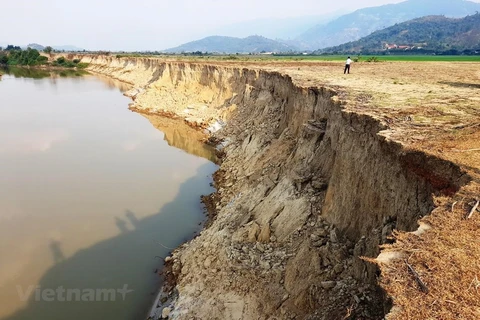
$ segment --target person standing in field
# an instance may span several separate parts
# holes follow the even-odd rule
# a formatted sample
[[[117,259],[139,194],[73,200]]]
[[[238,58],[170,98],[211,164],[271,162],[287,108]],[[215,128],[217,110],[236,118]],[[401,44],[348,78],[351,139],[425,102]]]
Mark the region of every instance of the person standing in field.
[[[350,57],[350,55],[347,59],[344,71],[344,74],[348,73],[347,72],[347,70],[349,75],[350,71],[350,66],[352,61]]]

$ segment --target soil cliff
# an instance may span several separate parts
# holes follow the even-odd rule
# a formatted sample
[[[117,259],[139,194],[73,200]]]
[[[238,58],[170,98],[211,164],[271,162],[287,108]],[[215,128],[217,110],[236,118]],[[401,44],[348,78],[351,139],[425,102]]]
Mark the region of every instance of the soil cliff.
[[[420,218],[430,214],[437,204],[436,198],[450,198],[473,179],[460,166],[443,158],[410,148],[391,138],[392,130],[384,120],[374,115],[354,111],[343,101],[341,88],[300,87],[287,75],[277,72],[231,65],[158,61],[154,59],[95,56],[81,56],[82,62],[90,62],[90,70],[130,83],[135,87],[127,93],[135,100],[131,108],[138,111],[180,117],[193,126],[207,128],[223,153],[222,165],[216,175],[217,193],[211,196],[215,210],[213,221],[198,237],[177,249],[169,259],[176,282],[174,305],[166,311],[172,319],[383,319],[391,310],[392,300],[379,283],[380,268],[373,260],[379,255],[381,246],[392,243],[394,231],[415,231]]]

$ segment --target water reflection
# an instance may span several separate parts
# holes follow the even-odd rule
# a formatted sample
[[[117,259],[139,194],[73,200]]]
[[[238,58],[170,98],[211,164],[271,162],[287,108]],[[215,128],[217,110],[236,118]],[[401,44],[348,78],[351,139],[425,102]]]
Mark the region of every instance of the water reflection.
[[[22,131],[15,128],[9,131],[9,135],[0,136],[0,154],[27,154],[41,152],[45,152],[49,150],[57,143],[64,142],[68,140],[70,136],[68,132],[64,129],[60,129],[46,128],[41,130],[31,131],[23,129]]]
[[[96,78],[106,85],[106,87],[112,90],[120,90],[121,92],[125,92],[131,89],[132,87],[130,84],[113,79],[109,77],[104,76],[100,74],[95,74]]]
[[[5,74],[13,76],[16,78],[29,78],[36,79],[51,78],[53,79],[57,77],[78,77],[90,74],[86,70],[64,69],[43,69],[23,67],[6,67],[1,69]]]
[[[180,120],[172,119],[156,115],[146,114],[141,115],[148,119],[153,126],[163,132],[165,141],[171,146],[178,148],[192,154],[206,159],[213,162],[217,161],[215,149],[201,141],[205,138],[205,135],[198,131],[182,123]]]

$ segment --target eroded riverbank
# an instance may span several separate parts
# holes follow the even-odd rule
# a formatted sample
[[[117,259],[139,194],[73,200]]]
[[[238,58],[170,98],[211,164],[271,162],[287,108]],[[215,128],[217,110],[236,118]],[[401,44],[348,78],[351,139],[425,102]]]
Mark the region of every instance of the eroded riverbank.
[[[233,65],[165,62],[154,59],[118,59],[111,57],[85,56],[93,70],[132,83],[136,88],[132,93],[136,108],[159,113],[172,112],[194,126],[206,127],[221,120],[228,124],[214,136],[226,145],[218,186],[215,221],[195,239],[176,250],[172,258],[172,271],[176,276],[179,295],[171,314],[172,318],[187,319],[191,318],[248,319],[260,318],[285,319],[293,318],[306,319],[383,318],[393,304],[383,289],[389,290],[392,273],[387,272],[380,288],[378,278],[379,269],[372,261],[380,251],[380,246],[389,244],[394,230],[413,231],[418,227],[417,221],[437,208],[436,213],[450,207],[453,195],[460,192],[464,198],[473,197],[478,190],[476,171],[420,150],[411,148],[399,138],[399,132],[408,132],[404,125],[384,118],[389,110],[380,110],[376,116],[370,105],[363,114],[358,107],[369,99],[344,103],[347,92],[340,88],[299,87],[290,77],[277,72],[266,72],[259,65],[248,69]],[[409,303],[421,303],[422,298],[411,302],[403,293],[415,289],[415,281],[398,261],[381,267],[385,272],[392,268],[404,279],[404,292],[396,290],[393,297],[397,316],[401,318]],[[476,219],[465,223],[458,219],[457,228],[477,224]],[[468,261],[464,261],[456,267],[468,271]],[[422,268],[420,261],[410,256],[416,268]],[[476,312],[474,305],[467,313],[468,317]],[[455,306],[446,305],[450,312],[455,313]],[[425,269],[422,276],[434,276]],[[465,211],[469,204],[464,202],[461,209]],[[406,248],[399,245],[396,250],[401,252]],[[434,251],[422,246],[424,252]],[[361,257],[370,257],[369,263]]]

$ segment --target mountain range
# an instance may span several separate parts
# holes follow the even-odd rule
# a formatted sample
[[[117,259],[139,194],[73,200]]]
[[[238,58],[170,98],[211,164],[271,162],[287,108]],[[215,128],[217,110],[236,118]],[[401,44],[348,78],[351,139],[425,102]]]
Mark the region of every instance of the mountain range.
[[[475,51],[480,50],[480,15],[479,13],[462,18],[455,19],[442,16],[428,16],[404,22],[382,30],[377,31],[368,36],[356,41],[321,50],[322,52],[335,53],[372,53],[390,50],[390,51],[407,50],[407,51],[416,50],[438,52],[447,52],[453,54],[466,51]]]
[[[274,39],[278,39],[293,40],[312,27],[325,24],[349,12],[343,10],[321,15],[306,16],[283,18],[268,18],[249,20],[221,26],[212,30],[209,34],[220,34],[224,36],[243,38],[253,35],[260,35],[267,38]]]
[[[281,42],[273,40],[260,36],[250,36],[245,38],[241,38],[221,36],[211,36],[203,39],[187,43],[177,47],[165,50],[164,52],[169,53],[196,52],[233,53],[251,53],[274,52],[289,52],[296,51],[297,48]]]
[[[459,0],[409,0],[400,3],[368,8],[360,9],[352,13],[344,15],[326,24],[314,27],[304,33],[295,39],[298,47],[312,49],[319,49],[357,40],[374,32],[408,20],[430,15],[444,15],[448,17],[462,17],[480,11],[480,4],[469,1]]]
[[[259,32],[254,32],[263,36],[268,35],[272,36],[282,34],[292,38],[282,40],[278,39],[274,40],[259,36],[242,38],[215,36],[187,43],[178,47],[166,50],[165,52],[190,52],[194,51],[227,53],[244,52],[257,53],[263,51],[269,52],[308,51],[334,46],[357,40],[379,30],[413,19],[431,15],[444,15],[448,17],[464,17],[480,11],[480,3],[463,0],[410,0],[399,3],[360,9],[332,20],[325,16],[312,27],[299,34],[299,28],[307,26],[300,23],[301,19],[288,19],[288,25],[292,32],[287,34],[287,31],[267,33],[265,25],[257,26]],[[271,25],[271,29],[278,28],[278,21]],[[244,34],[251,29],[247,28],[237,34]],[[307,24],[313,23],[309,19]]]

